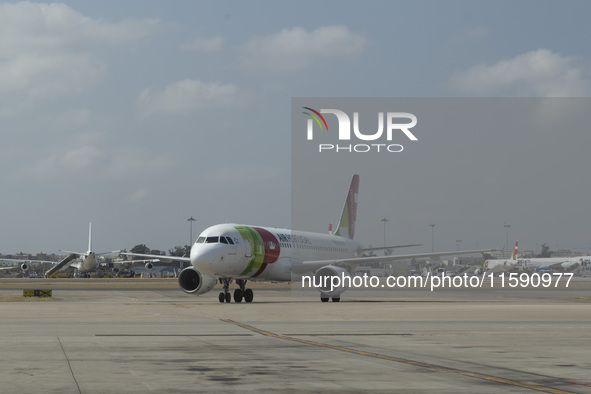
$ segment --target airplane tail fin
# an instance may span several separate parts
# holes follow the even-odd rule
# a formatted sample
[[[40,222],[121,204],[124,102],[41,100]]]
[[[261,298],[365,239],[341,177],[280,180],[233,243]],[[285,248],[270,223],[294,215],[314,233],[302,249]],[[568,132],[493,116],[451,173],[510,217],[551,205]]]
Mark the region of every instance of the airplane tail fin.
[[[343,209],[339,223],[335,234],[350,239],[354,239],[354,233],[356,220],[357,202],[359,183],[359,175],[354,174],[351,183]]]
[[[91,223],[89,223],[89,241],[88,250],[89,252],[92,251],[92,236]]]
[[[516,241],[515,244],[513,253],[512,258],[512,260],[516,260],[517,259],[518,251],[518,241]]]

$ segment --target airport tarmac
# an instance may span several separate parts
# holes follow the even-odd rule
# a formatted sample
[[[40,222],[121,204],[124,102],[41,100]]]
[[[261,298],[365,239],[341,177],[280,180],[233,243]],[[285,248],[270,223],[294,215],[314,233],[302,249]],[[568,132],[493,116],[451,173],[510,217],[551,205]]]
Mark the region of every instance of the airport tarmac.
[[[154,391],[170,393],[221,392],[282,392],[463,393],[534,392],[565,393],[591,393],[591,279],[574,278],[569,288],[548,289],[538,288],[515,289],[483,288],[476,289],[392,290],[387,296],[375,298],[357,292],[345,293],[340,303],[320,303],[318,295],[293,297],[290,287],[284,285],[254,286],[255,300],[252,304],[218,303],[217,289],[207,294],[194,297],[178,290],[174,279],[114,279],[101,281],[68,279],[60,281],[0,279],[0,380],[1,393],[129,393]],[[53,299],[18,302],[23,289],[53,289]]]

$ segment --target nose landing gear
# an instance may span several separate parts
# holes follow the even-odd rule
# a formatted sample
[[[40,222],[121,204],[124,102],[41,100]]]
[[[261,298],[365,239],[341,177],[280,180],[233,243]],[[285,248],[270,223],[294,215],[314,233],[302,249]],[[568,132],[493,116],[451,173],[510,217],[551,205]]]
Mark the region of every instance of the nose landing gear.
[[[243,300],[248,303],[253,302],[254,295],[252,289],[246,289],[245,286],[247,281],[240,279],[236,281],[240,288],[236,289],[233,296],[235,302],[239,304]],[[233,280],[228,278],[224,278],[219,280],[223,285],[223,292],[219,292],[219,302],[221,303],[225,302],[227,303],[231,302],[232,297],[229,291],[229,286]]]

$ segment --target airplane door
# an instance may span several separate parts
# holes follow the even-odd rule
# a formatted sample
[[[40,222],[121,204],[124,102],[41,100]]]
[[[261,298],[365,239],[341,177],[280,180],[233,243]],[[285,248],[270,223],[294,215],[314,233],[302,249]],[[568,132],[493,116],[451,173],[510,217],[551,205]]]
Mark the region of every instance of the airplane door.
[[[244,240],[245,248],[245,257],[250,258],[251,256],[251,244],[249,240]]]

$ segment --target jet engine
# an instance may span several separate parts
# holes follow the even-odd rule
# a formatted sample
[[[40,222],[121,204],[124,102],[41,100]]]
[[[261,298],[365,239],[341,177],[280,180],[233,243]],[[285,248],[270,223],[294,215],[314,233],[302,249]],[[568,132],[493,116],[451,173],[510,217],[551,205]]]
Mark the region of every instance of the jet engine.
[[[182,290],[187,293],[197,295],[206,293],[210,291],[216,284],[218,280],[214,277],[208,276],[201,273],[196,270],[192,267],[187,267],[180,272],[178,279],[179,285]]]
[[[148,270],[148,271],[153,269],[153,264],[150,262],[149,262],[145,264],[145,269]]]
[[[30,268],[28,263],[22,263],[20,267],[22,271],[27,272],[29,269]]]
[[[317,288],[321,293],[321,297],[337,297],[346,290],[348,289],[351,282],[351,277],[347,270],[337,266],[327,265],[317,270],[314,275],[314,283],[318,284]]]

